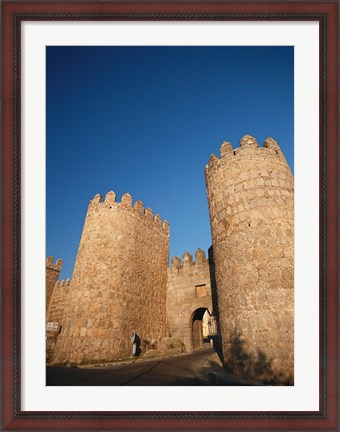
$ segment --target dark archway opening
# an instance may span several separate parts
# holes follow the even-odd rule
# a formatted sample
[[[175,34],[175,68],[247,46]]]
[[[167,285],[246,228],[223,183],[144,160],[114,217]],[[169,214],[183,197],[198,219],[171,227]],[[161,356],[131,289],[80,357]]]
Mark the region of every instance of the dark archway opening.
[[[192,316],[192,338],[193,350],[197,350],[198,349],[203,348],[204,344],[203,320],[203,317],[207,310],[207,308],[200,308],[195,310]]]

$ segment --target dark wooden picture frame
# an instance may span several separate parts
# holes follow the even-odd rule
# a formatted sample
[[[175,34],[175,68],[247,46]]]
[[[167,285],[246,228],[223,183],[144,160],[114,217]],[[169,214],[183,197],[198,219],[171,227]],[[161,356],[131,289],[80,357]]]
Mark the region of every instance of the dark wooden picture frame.
[[[170,430],[245,430],[249,429],[272,430],[338,430],[338,296],[337,292],[338,274],[338,108],[338,22],[339,0],[281,2],[274,1],[258,2],[199,2],[193,3],[137,2],[133,3],[93,2],[64,3],[60,2],[14,2],[5,0],[2,5],[3,66],[2,89],[3,98],[2,163],[2,324],[2,363],[3,429],[66,430],[74,429],[113,430]],[[320,25],[320,223],[319,255],[320,259],[320,383],[319,387],[320,409],[316,412],[109,412],[30,412],[21,410],[20,317],[20,262],[20,224],[20,181],[21,177],[20,152],[20,23],[26,20],[69,20],[73,21],[82,20],[193,20],[214,21],[219,20],[264,21],[318,21]]]

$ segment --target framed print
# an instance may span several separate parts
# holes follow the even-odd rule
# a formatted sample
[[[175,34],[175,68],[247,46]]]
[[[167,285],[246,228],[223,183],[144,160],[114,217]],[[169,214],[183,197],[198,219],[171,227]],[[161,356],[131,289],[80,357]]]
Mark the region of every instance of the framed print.
[[[3,140],[2,323],[3,429],[180,430],[336,430],[338,426],[338,312],[337,308],[338,212],[338,0],[323,2],[138,2],[3,2]]]

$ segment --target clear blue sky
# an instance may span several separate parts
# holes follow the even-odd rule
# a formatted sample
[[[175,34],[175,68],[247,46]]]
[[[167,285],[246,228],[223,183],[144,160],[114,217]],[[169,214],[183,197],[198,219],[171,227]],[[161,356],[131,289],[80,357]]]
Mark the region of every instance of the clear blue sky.
[[[294,123],[294,47],[47,47],[47,168],[47,236],[46,255],[64,259],[62,278],[71,277],[89,200],[97,193],[104,195],[110,190],[116,191],[119,202],[122,194],[129,192],[135,200],[139,199],[171,224],[170,257],[189,251],[193,256],[198,246],[206,251],[211,244],[211,238],[204,175],[204,168],[212,152],[218,155],[223,140],[232,141],[234,148],[239,147],[239,139],[245,134],[254,135],[261,146],[267,136],[271,136],[278,141],[293,171],[294,145],[293,141]]]

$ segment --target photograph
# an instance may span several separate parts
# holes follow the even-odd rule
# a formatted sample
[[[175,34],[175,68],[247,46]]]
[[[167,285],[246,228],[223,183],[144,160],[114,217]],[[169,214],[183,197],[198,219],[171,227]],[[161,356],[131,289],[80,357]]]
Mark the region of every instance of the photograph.
[[[339,154],[338,116],[339,0],[282,2],[277,0],[194,2],[87,0],[74,2],[2,0],[2,58],[2,312],[1,316],[2,430],[198,430],[301,430],[339,430],[338,370]]]
[[[223,386],[294,385],[294,46],[46,46],[46,386],[207,385]]]

